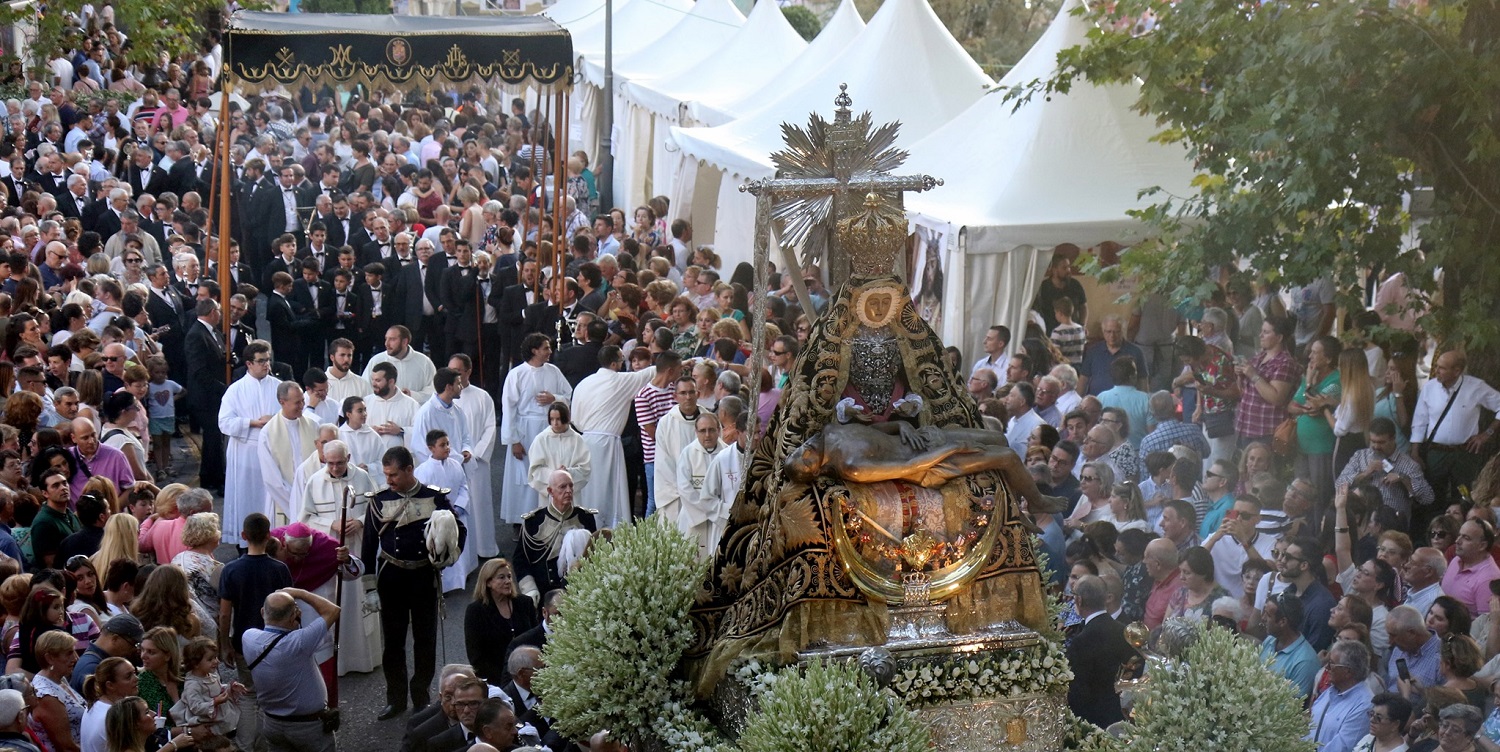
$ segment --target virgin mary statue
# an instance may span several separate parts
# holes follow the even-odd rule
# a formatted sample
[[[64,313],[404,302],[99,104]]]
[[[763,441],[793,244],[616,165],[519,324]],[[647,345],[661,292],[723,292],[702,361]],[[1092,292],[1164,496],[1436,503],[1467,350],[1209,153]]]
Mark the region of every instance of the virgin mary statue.
[[[693,611],[695,635],[686,664],[700,694],[707,695],[736,661],[753,657],[774,664],[791,663],[807,648],[885,644],[890,621],[886,601],[900,605],[903,573],[924,572],[934,600],[948,601],[948,628],[959,635],[1002,625],[1040,625],[1046,615],[1029,534],[1019,516],[1019,497],[1039,504],[1037,489],[1000,436],[991,441],[960,377],[944,366],[942,342],[914,308],[907,287],[891,270],[906,241],[905,218],[886,200],[870,194],[863,213],[838,222],[837,244],[850,260],[851,273],[814,324],[769,425],[754,444],[747,474]]]

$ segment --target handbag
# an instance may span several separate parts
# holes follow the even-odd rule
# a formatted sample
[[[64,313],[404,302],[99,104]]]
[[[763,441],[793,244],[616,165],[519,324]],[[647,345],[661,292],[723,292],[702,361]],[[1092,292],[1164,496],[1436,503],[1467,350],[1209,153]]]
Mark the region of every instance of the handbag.
[[[1230,409],[1216,413],[1205,413],[1202,418],[1202,424],[1208,438],[1217,439],[1232,435],[1235,431],[1235,414]]]
[[[1273,434],[1272,443],[1273,452],[1278,455],[1287,456],[1295,455],[1298,451],[1297,430],[1297,417],[1290,416],[1277,426]]]

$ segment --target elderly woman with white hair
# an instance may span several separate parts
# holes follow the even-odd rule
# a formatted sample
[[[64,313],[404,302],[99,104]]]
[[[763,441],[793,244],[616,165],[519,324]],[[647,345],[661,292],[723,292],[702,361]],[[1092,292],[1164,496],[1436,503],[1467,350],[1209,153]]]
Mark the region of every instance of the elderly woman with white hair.
[[[170,562],[183,570],[194,598],[210,614],[218,614],[220,608],[219,579],[224,565],[213,556],[221,535],[219,516],[211,512],[199,512],[187,517],[186,524],[182,527],[181,542],[186,549],[175,555]],[[205,630],[213,627],[213,623],[205,622]]]

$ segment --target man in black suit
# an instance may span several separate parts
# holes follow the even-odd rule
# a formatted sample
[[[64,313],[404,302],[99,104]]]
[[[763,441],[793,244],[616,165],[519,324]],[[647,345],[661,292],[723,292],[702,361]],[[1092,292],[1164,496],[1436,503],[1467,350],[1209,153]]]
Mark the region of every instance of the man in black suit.
[[[296,317],[295,329],[300,339],[299,348],[302,360],[288,360],[295,373],[301,373],[311,366],[322,365],[321,355],[326,349],[326,336],[334,324],[334,298],[332,286],[320,276],[317,264],[313,259],[303,259],[300,279],[294,282],[290,299]]]
[[[378,349],[383,349],[383,335],[395,318],[389,314],[392,299],[390,295],[395,286],[386,281],[386,272],[383,264],[378,262],[364,266],[361,275],[362,279],[356,280],[355,290],[361,315],[356,321],[356,329],[364,334],[356,342],[356,361],[361,364]]]
[[[516,647],[507,661],[507,669],[513,678],[500,689],[509,697],[511,707],[516,714],[518,723],[531,724],[537,731],[544,745],[551,749],[571,749],[572,745],[551,728],[555,720],[544,715],[545,710],[532,687],[532,680],[541,666],[541,648],[529,645]]]
[[[384,218],[378,218],[373,221],[373,237],[362,246],[355,246],[358,252],[357,259],[358,266],[363,267],[371,263],[384,262],[394,251],[394,239],[389,230],[389,224]]]
[[[351,205],[351,215],[357,221],[351,222],[350,234],[346,239],[345,244],[358,250],[362,249],[372,241],[374,228],[374,222],[377,216],[376,211],[367,209],[363,212],[355,212]]]
[[[545,288],[545,300],[528,306],[524,315],[523,330],[527,333],[538,332],[544,334],[552,340],[555,348],[560,348],[573,341],[573,327],[578,312],[577,301],[579,287],[575,280],[564,278],[560,283],[556,281],[549,282]]]
[[[363,297],[354,289],[355,272],[340,268],[335,271],[331,282],[330,311],[332,318],[332,331],[325,337],[329,339],[344,338],[354,343],[360,342],[365,337],[363,326],[368,323],[368,313],[362,310]],[[356,346],[355,360],[360,360],[360,354]]]
[[[18,153],[10,159],[11,172],[2,180],[5,189],[8,207],[20,207],[26,188],[27,167],[25,157]]]
[[[479,707],[487,697],[487,689],[485,683],[475,678],[468,678],[459,681],[455,690],[452,705],[457,722],[436,736],[431,738],[422,748],[427,752],[464,752],[477,741],[477,719]]]
[[[73,174],[67,178],[67,190],[58,201],[58,210],[64,217],[78,219],[85,231],[93,230],[95,215],[94,202],[88,194],[88,179],[81,175]]]
[[[427,744],[456,724],[458,719],[453,704],[456,690],[459,684],[475,679],[466,666],[459,670],[456,663],[444,666],[439,678],[439,688],[438,701],[412,713],[408,720],[400,748],[401,752],[414,752],[425,749]]]
[[[247,264],[253,269],[264,269],[275,253],[273,241],[287,231],[287,222],[280,185],[265,175],[265,163],[258,157],[246,161],[243,170],[244,177],[239,186],[239,199],[244,237],[244,254]]]
[[[99,234],[101,241],[106,241],[122,230],[124,213],[129,210],[129,192],[122,188],[115,188],[110,191],[106,200],[95,203],[94,210],[93,231]]]
[[[235,241],[230,240],[229,285],[231,290],[237,290],[241,284],[259,285],[258,281],[254,279],[248,265],[241,262],[241,252],[239,244]],[[219,270],[217,265],[210,265],[207,276],[211,279],[219,280]]]
[[[315,221],[309,225],[307,233],[308,245],[297,253],[298,258],[305,260],[310,259],[316,262],[316,270],[320,275],[325,270],[337,266],[336,250],[339,246],[329,242],[327,229],[321,222]]]
[[[332,203],[332,213],[322,218],[327,230],[327,238],[329,243],[335,247],[340,247],[347,244],[354,230],[358,228],[359,222],[352,217],[346,196],[340,192],[329,195]]]
[[[444,320],[441,310],[442,305],[441,284],[443,269],[438,260],[442,257],[433,253],[434,247],[431,241],[423,239],[416,242],[417,263],[405,265],[397,279],[396,295],[400,298],[400,307],[391,309],[413,333],[411,346],[420,349],[425,342],[433,360],[446,362]]]
[[[34,166],[34,170],[27,178],[28,182],[34,183],[42,190],[58,198],[67,192],[66,185],[67,174],[59,152],[39,158]]]
[[[1087,574],[1073,585],[1076,611],[1083,620],[1082,629],[1073,637],[1066,652],[1075,676],[1068,689],[1068,704],[1074,714],[1102,728],[1124,719],[1119,696],[1115,688],[1121,666],[1136,653],[1124,638],[1124,626],[1111,617],[1106,610],[1107,590],[1102,578]]]
[[[132,156],[132,161],[126,172],[126,181],[135,195],[146,193],[156,195],[167,189],[169,177],[166,171],[161,169],[153,160],[152,152],[148,149],[136,149]]]
[[[584,338],[577,343],[565,346],[555,352],[551,362],[560,369],[570,384],[575,387],[585,378],[599,370],[600,364],[598,357],[605,340],[609,335],[608,324],[589,312],[582,312],[578,317],[579,332]]]
[[[442,296],[448,344],[451,352],[477,353],[480,327],[478,318],[482,313],[477,293],[478,283],[478,270],[472,263],[472,254],[468,245],[464,243],[457,247],[457,263],[446,268],[443,273]]]
[[[185,386],[188,390],[187,401],[189,409],[202,434],[202,462],[200,470],[200,483],[202,487],[223,491],[225,464],[222,436],[218,428],[218,410],[227,386],[225,379],[226,353],[217,330],[221,320],[221,311],[217,301],[210,299],[197,302],[194,316],[185,335],[184,356],[189,369]]]
[[[167,360],[172,378],[182,385],[187,381],[188,364],[184,350],[187,325],[190,321],[188,304],[172,285],[170,275],[165,266],[152,264],[145,270],[149,284],[146,300],[146,310],[157,339]]]
[[[173,161],[168,171],[166,184],[169,190],[181,196],[189,192],[200,191],[201,186],[198,179],[195,165],[191,157],[190,148],[185,141],[172,141],[167,145],[166,154]]]
[[[293,284],[292,276],[284,272],[276,272],[272,277],[272,289],[267,298],[266,307],[266,314],[271,333],[271,341],[278,355],[288,362],[303,362],[299,344],[298,317],[290,300]]]
[[[501,327],[502,367],[507,369],[518,361],[518,346],[525,333],[525,316],[528,307],[540,300],[541,296],[534,291],[539,269],[536,260],[526,259],[520,265],[520,282],[499,290],[499,298],[495,304]]]

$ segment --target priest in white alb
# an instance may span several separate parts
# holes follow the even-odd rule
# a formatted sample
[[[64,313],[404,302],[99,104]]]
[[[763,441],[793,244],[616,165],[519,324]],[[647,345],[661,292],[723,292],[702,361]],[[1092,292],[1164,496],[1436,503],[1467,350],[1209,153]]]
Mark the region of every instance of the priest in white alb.
[[[555,401],[570,402],[572,388],[558,368],[549,362],[552,351],[551,341],[542,333],[530,333],[523,341],[521,349],[527,359],[510,369],[504,383],[501,407],[501,440],[508,452],[502,491],[501,518],[507,522],[519,523],[524,515],[538,506],[536,494],[529,484],[529,462],[525,451],[537,434],[546,429],[546,409]]]
[[[262,431],[262,440],[257,449],[265,497],[260,511],[279,526],[294,521],[299,517],[293,503],[294,485],[297,468],[304,460],[315,455],[318,426],[316,418],[304,414],[305,401],[302,388],[294,382],[287,381],[278,384],[276,394],[280,409],[265,425]]]
[[[698,405],[696,383],[690,375],[684,375],[675,383],[674,394],[677,405],[672,408],[658,421],[655,431],[656,451],[654,467],[655,498],[657,511],[665,515],[668,520],[677,520],[682,510],[680,503],[683,496],[683,489],[679,488],[677,466],[684,448],[694,443],[696,431],[695,422],[698,416],[704,412]]]
[[[743,481],[745,452],[748,445],[747,416],[742,410],[734,421],[725,418],[721,426],[721,438],[726,447],[716,453],[709,465],[697,503],[707,521],[708,529],[699,535],[700,555],[712,558],[725,528],[731,509]]]
[[[634,395],[657,374],[654,366],[632,372],[622,372],[625,362],[621,348],[607,344],[599,351],[600,369],[577,384],[572,402],[573,423],[590,449],[591,474],[595,480],[575,495],[579,507],[597,510],[597,522],[600,528],[611,528],[630,521],[631,513],[621,436],[633,407]]]
[[[466,529],[470,526],[470,514],[471,498],[468,491],[466,474],[459,459],[453,455],[449,437],[443,430],[434,428],[425,434],[428,453],[427,459],[417,465],[414,474],[420,483],[442,489],[452,505],[454,513]],[[472,545],[465,545],[456,562],[442,570],[441,579],[442,592],[464,589],[466,577],[477,565],[477,558]]]
[[[433,383],[434,396],[420,406],[407,434],[406,442],[418,466],[430,456],[425,439],[429,432],[435,429],[444,431],[449,439],[452,451],[459,463],[467,463],[472,456],[472,446],[469,436],[466,418],[455,402],[462,389],[458,373],[452,369],[445,367],[435,373]]]
[[[537,506],[549,498],[547,489],[553,472],[560,469],[567,470],[573,479],[575,494],[587,486],[591,473],[591,453],[587,444],[571,424],[571,411],[565,403],[554,403],[547,408],[548,427],[537,435],[528,449],[529,465],[529,483],[537,491]]]
[[[372,357],[366,366],[363,376],[373,384],[373,369],[383,363],[390,363],[396,366],[398,373],[397,385],[400,391],[420,403],[424,403],[432,396],[432,380],[437,369],[429,357],[410,346],[411,333],[405,326],[397,325],[387,329],[384,341],[386,349]]]
[[[329,536],[351,551],[362,551],[363,526],[368,500],[365,494],[377,491],[370,474],[351,464],[349,448],[340,439],[323,443],[322,452],[325,464],[309,477],[302,498],[300,521],[312,529]],[[366,595],[360,579],[344,582],[341,605],[338,674],[372,671],[380,665],[382,646],[378,612],[364,608]]]
[[[471,501],[468,545],[472,548],[478,558],[487,559],[499,556],[499,550],[495,535],[495,501],[491,491],[491,458],[498,432],[494,400],[488,392],[471,384],[472,361],[468,355],[459,352],[450,358],[449,367],[458,372],[462,386],[457,402],[465,416],[472,446],[470,461],[465,464]]]
[[[382,363],[375,366],[371,373],[372,394],[365,397],[369,425],[384,441],[386,449],[403,446],[406,432],[414,420],[420,405],[412,398],[401,392],[398,387],[398,368],[390,363]]]
[[[279,380],[269,375],[273,356],[270,344],[262,340],[256,340],[246,345],[243,355],[247,373],[228,387],[220,404],[217,421],[226,443],[225,454],[227,462],[222,540],[233,545],[244,545],[240,537],[244,518],[251,513],[263,511],[265,495],[259,459],[262,428],[279,410],[276,394]]]
[[[685,533],[699,542],[701,557],[706,552],[719,511],[716,503],[707,503],[702,491],[712,463],[716,456],[724,450],[724,445],[720,440],[720,425],[716,416],[704,410],[700,412],[695,423],[696,438],[680,452],[676,465],[677,485],[680,494],[678,526]]]
[[[332,423],[321,423],[318,427],[315,442],[315,451],[299,464],[294,475],[291,498],[292,502],[292,513],[289,521],[297,521],[302,515],[302,504],[307,483],[311,476],[325,465],[326,461],[323,452],[325,444],[338,438],[338,426]],[[312,417],[318,417],[310,415],[310,411],[305,408],[303,413]]]

